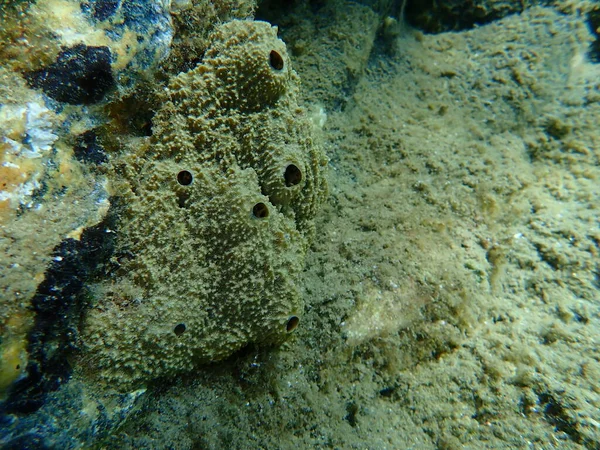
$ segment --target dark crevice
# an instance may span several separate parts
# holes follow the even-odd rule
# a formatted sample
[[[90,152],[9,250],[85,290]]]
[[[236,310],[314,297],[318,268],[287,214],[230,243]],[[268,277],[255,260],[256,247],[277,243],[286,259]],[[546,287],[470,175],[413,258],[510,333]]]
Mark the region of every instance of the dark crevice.
[[[581,433],[577,430],[577,423],[572,420],[562,402],[551,394],[546,392],[538,392],[537,394],[539,402],[543,409],[544,416],[547,421],[554,426],[556,430],[565,433],[573,441],[580,444],[584,443]]]
[[[158,101],[149,86],[140,83],[135,92],[131,95],[114,102],[107,106],[107,113],[112,122],[111,125],[116,133],[123,134],[128,134],[134,136],[152,136],[152,131],[154,113],[159,107]]]
[[[89,130],[76,137],[76,141],[73,148],[76,159],[83,163],[94,166],[105,164],[108,160],[106,153],[98,138],[98,136],[94,130]]]
[[[350,402],[346,405],[346,410],[347,414],[344,418],[353,428],[357,426],[358,422],[357,418],[359,410],[358,406],[354,401]]]
[[[537,5],[549,5],[551,0],[540,0],[529,2],[516,1],[492,2],[485,0],[407,0],[404,12],[404,18],[412,26],[428,33],[436,33],[466,30],[498,20],[508,15],[523,12],[526,7]],[[400,4],[403,0],[398,0]]]
[[[588,56],[590,60],[594,63],[600,63],[600,5],[588,13],[587,20],[588,25],[592,34],[594,35],[595,39],[591,44],[588,51]]]

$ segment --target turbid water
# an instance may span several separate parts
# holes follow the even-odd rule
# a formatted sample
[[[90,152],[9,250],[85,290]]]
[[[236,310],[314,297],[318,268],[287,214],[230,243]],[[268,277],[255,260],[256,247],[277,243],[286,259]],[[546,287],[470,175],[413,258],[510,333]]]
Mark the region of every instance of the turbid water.
[[[598,7],[586,2],[558,2],[509,14],[491,0],[480,7],[503,12],[472,26],[435,19],[444,6],[416,14],[414,5],[339,2],[259,5],[256,17],[276,25],[301,84],[294,105],[304,112],[293,129],[312,123],[308,147],[322,148],[328,158],[328,195],[314,211],[314,226],[302,273],[285,274],[276,261],[255,271],[280,283],[289,274],[305,307],[281,317],[291,336],[282,345],[248,344],[226,359],[174,374],[168,369],[141,386],[104,386],[93,357],[86,357],[85,324],[93,308],[125,314],[155,291],[138,294],[147,285],[126,277],[113,266],[124,253],[118,235],[133,213],[120,205],[115,185],[149,169],[141,162],[157,127],[146,133],[144,118],[165,110],[155,94],[180,72],[204,63],[190,53],[207,46],[207,34],[189,32],[200,16],[242,18],[253,10],[231,4],[172,2],[173,36],[152,45],[167,48],[156,65],[126,71],[127,61],[141,61],[132,54],[118,68],[136,82],[118,84],[89,106],[54,98],[43,86],[16,80],[22,93],[0,91],[7,99],[0,110],[5,162],[1,176],[8,180],[12,163],[40,175],[50,187],[37,196],[3,186],[16,210],[2,209],[4,239],[13,238],[3,262],[3,388],[5,392],[0,440],[7,448],[305,449],[599,449],[600,445],[600,70],[597,60]],[[19,101],[42,120],[38,159],[14,154]],[[93,128],[108,163],[71,158],[78,141],[67,137]],[[4,47],[4,80],[40,70],[25,66]],[[172,323],[167,307],[144,321],[166,321],[166,332],[184,338],[194,330]],[[70,277],[83,280],[76,294],[51,297],[61,308],[46,307],[50,282],[75,291]],[[283,258],[296,252],[293,228],[274,243]],[[261,185],[264,205],[296,221],[300,213],[287,211]],[[140,330],[158,335],[153,359],[170,347],[160,344],[161,327],[141,325]],[[76,264],[84,260],[85,274],[62,265],[66,245]],[[142,265],[131,255],[118,262],[132,273]],[[228,317],[227,333],[245,339],[238,322]],[[54,313],[71,317],[59,326],[47,326]],[[15,302],[17,292],[30,292],[22,310]],[[34,364],[48,372],[32,382]],[[30,213],[27,201],[50,206]],[[79,117],[79,126],[65,125],[67,115]],[[49,354],[60,345],[70,347],[56,358]],[[151,191],[153,184],[140,180],[140,192]],[[73,187],[60,199],[56,185]],[[111,303],[98,299],[110,286]],[[296,130],[287,137],[286,145],[296,145]],[[137,74],[147,72],[158,74],[151,81]],[[241,127],[232,118],[223,129]],[[60,242],[69,232],[74,243]],[[123,352],[124,345],[102,350]],[[111,250],[99,250],[111,238]],[[50,217],[78,217],[66,222]],[[66,329],[75,336],[60,339]]]

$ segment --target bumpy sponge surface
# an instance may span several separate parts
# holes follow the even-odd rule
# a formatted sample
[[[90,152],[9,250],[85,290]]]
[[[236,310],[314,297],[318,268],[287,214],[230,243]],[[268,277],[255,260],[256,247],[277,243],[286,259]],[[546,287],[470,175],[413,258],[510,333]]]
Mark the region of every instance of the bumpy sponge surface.
[[[188,371],[200,363],[219,360],[251,342],[281,342],[296,326],[304,308],[297,286],[310,240],[314,235],[314,216],[327,191],[324,172],[327,161],[321,147],[314,142],[312,125],[297,100],[299,79],[291,66],[284,43],[277,38],[277,30],[263,21],[234,21],[221,26],[213,33],[212,44],[197,67],[174,78],[164,92],[163,102],[153,121],[153,136],[122,161],[116,192],[122,209],[114,277],[92,287],[92,304],[82,331],[84,365],[109,383],[130,389],[152,379]]]

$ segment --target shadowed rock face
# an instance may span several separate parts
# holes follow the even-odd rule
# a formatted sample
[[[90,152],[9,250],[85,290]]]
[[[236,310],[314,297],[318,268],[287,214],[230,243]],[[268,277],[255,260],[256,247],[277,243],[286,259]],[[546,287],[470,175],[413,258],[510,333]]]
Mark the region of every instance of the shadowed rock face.
[[[121,387],[133,387],[155,378],[191,370],[198,363],[219,360],[251,342],[280,342],[297,326],[304,307],[296,285],[314,229],[313,218],[327,191],[323,171],[327,161],[320,147],[313,142],[312,125],[297,103],[298,77],[291,68],[285,45],[276,35],[276,29],[264,22],[234,21],[217,28],[203,60],[195,69],[175,77],[164,93],[163,105],[153,120],[154,135],[124,157],[124,178],[115,183],[122,209],[116,252],[123,255],[111,279],[92,287],[94,301],[83,328],[84,366],[104,379]]]
[[[494,21],[510,14],[522,12],[527,5],[524,2],[517,0],[426,0],[407,0],[405,7],[405,17],[413,25],[427,32],[435,33],[468,29]],[[549,4],[551,1],[539,0],[531,3],[540,5]]]

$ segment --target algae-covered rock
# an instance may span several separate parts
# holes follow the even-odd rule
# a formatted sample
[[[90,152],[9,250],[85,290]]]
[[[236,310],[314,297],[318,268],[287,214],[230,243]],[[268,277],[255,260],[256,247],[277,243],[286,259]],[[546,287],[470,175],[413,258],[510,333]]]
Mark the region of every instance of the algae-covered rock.
[[[121,215],[113,278],[93,286],[93,303],[83,327],[84,366],[107,381],[126,388],[158,377],[188,371],[199,363],[220,360],[250,342],[281,342],[296,326],[304,308],[296,285],[313,231],[313,218],[327,191],[323,172],[327,161],[320,147],[312,139],[312,124],[297,103],[298,77],[291,68],[284,43],[276,37],[276,29],[265,22],[233,21],[218,28],[212,35],[212,43],[199,66],[174,78],[164,92],[163,105],[154,118],[153,135],[115,165],[122,177],[115,188]]]
[[[39,286],[48,278],[47,269],[62,258],[56,251],[64,240],[79,241],[84,229],[95,225],[102,220],[109,206],[106,190],[106,176],[78,160],[68,140],[62,133],[61,121],[66,115],[57,114],[48,108],[42,95],[28,88],[22,78],[5,67],[0,67],[0,311],[0,401],[3,401],[14,383],[26,377],[34,364],[32,356],[33,340],[40,335],[39,329],[33,332],[32,328],[39,323],[34,302]]]

